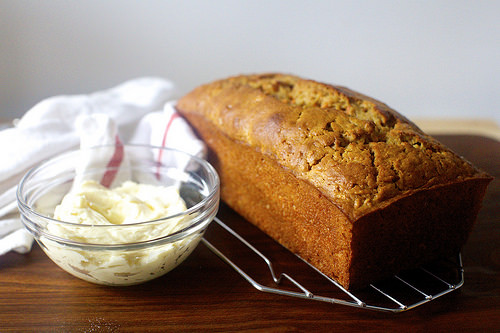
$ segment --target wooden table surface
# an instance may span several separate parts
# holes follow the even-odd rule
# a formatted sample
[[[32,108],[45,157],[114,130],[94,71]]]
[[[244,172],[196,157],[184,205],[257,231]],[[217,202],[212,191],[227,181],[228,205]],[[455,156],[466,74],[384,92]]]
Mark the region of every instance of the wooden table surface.
[[[497,178],[489,186],[475,229],[462,253],[465,281],[463,287],[414,309],[399,313],[388,313],[261,292],[255,289],[231,268],[210,251],[205,244],[201,244],[181,266],[164,276],[145,284],[128,287],[109,287],[90,284],[69,275],[50,261],[36,244],[29,254],[9,253],[0,257],[0,332],[15,331],[86,332],[209,331],[338,331],[434,331],[445,332],[460,331],[489,332],[498,331],[500,327],[500,223],[500,142],[485,137],[462,135],[446,135],[437,138]],[[223,220],[236,223],[243,227],[249,225],[227,207],[222,206],[219,215]],[[225,237],[216,234],[213,224],[209,230],[214,238],[224,241]],[[277,246],[261,235],[261,246]],[[244,255],[241,260],[248,260]]]

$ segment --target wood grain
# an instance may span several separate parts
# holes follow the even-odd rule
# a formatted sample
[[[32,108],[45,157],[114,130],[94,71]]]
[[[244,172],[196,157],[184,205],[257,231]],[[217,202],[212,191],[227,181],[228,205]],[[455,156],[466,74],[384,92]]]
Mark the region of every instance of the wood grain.
[[[186,262],[165,276],[145,284],[129,287],[107,287],[90,284],[68,275],[49,260],[36,244],[29,254],[10,253],[0,257],[0,331],[73,332],[155,332],[178,331],[272,331],[278,332],[301,331],[426,331],[496,331],[500,325],[500,206],[500,142],[480,136],[446,135],[437,138],[450,147],[496,177],[488,189],[475,229],[462,253],[465,272],[465,284],[461,289],[410,311],[396,314],[378,312],[258,292],[210,251],[204,244],[200,244]],[[234,221],[244,228],[247,223],[223,205],[219,214],[222,220]],[[257,235],[260,245],[271,250],[275,244],[263,235]],[[224,237],[215,233],[211,225],[208,236],[223,243]],[[259,265],[254,259],[247,259],[250,267]],[[259,232],[249,227],[246,232],[254,235]],[[286,262],[288,257],[284,255],[276,259]],[[234,252],[245,260],[247,255]]]

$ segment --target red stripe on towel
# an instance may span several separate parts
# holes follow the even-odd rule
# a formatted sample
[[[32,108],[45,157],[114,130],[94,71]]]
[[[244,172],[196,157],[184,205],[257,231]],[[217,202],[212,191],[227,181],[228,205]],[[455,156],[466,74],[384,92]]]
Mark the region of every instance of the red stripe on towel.
[[[102,178],[100,184],[108,188],[113,182],[115,178],[121,164],[123,160],[124,154],[124,146],[117,134],[115,137],[115,147],[113,155],[105,168],[107,169]]]
[[[174,120],[180,116],[177,112],[173,112],[171,116],[166,125],[162,140],[161,147],[165,147],[166,143],[167,136]],[[160,177],[160,167],[162,159],[163,151],[164,150],[159,150],[159,152],[157,162],[157,169],[156,176],[158,180]]]

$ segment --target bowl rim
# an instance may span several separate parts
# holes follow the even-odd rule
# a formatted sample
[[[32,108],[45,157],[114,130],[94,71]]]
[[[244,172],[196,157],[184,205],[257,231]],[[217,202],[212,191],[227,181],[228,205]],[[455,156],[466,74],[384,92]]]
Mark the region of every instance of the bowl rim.
[[[220,179],[216,170],[208,161],[204,159],[178,149],[153,145],[143,144],[127,143],[121,145],[127,147],[169,151],[177,154],[181,154],[194,160],[205,169],[213,180],[213,185],[208,187],[209,193],[201,200],[187,209],[183,211],[157,219],[124,224],[95,225],[91,224],[82,224],[60,220],[43,214],[31,208],[24,198],[25,194],[24,191],[26,183],[34,173],[38,171],[44,166],[48,165],[52,162],[80,152],[117,146],[115,144],[97,145],[92,147],[71,149],[53,156],[37,163],[28,170],[19,182],[16,191],[16,196],[23,223],[27,227],[24,220],[26,212],[35,216],[42,220],[62,225],[83,228],[124,229],[129,228],[133,228],[190,215],[212,201],[217,194],[218,197],[220,190]],[[201,223],[204,219],[193,218],[194,222],[183,228],[172,233],[153,239],[131,243],[103,244],[80,242],[53,235],[43,231],[44,236],[58,242],[71,243],[75,245],[96,246],[118,246],[147,243],[161,240],[165,238],[170,238],[194,228]],[[209,206],[218,205],[219,198],[215,203]],[[30,224],[39,225],[36,221]]]

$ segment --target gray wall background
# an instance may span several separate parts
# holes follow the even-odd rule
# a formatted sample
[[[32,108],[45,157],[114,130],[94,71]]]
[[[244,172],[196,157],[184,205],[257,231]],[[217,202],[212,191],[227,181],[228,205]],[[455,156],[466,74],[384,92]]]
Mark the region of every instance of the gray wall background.
[[[458,117],[493,118],[500,122],[499,98],[500,84],[500,1],[453,1],[449,0],[417,1],[384,0],[376,1],[323,1],[269,0],[235,1],[225,0],[203,1],[138,1],[124,0],[52,1],[0,0],[0,118],[18,117],[40,100],[54,95],[86,93],[110,87],[126,80],[141,76],[159,76],[175,81],[181,94],[202,83],[234,74],[273,71],[287,72],[326,82],[344,85],[382,100],[410,118],[435,117]]]

